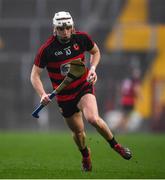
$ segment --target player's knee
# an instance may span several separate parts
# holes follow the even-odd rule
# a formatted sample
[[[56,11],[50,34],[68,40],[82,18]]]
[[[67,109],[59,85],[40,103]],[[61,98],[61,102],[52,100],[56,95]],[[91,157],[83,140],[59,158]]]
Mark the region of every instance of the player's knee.
[[[87,120],[88,122],[94,126],[97,126],[99,119],[99,117],[94,115],[92,115],[88,117]]]
[[[77,138],[85,137],[85,133],[84,130],[81,130],[73,132],[74,136],[79,137]]]

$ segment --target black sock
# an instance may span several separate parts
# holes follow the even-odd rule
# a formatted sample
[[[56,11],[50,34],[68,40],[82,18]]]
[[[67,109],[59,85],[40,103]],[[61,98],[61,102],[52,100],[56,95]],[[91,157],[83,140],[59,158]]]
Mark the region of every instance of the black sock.
[[[83,148],[85,149],[80,150],[81,153],[83,157],[88,157],[89,156],[89,152],[87,147]]]
[[[113,149],[115,145],[118,144],[114,137],[110,140],[108,140],[108,142]]]

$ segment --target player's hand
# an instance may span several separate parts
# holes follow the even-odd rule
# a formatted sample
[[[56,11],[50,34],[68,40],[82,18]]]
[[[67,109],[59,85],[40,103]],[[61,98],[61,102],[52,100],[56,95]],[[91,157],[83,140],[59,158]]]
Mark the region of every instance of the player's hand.
[[[46,94],[46,93],[42,95],[41,98],[40,103],[45,106],[52,100],[49,98],[50,94]]]
[[[97,75],[95,71],[95,67],[93,66],[92,66],[88,73],[87,80],[90,84],[91,83],[95,84],[97,80]]]

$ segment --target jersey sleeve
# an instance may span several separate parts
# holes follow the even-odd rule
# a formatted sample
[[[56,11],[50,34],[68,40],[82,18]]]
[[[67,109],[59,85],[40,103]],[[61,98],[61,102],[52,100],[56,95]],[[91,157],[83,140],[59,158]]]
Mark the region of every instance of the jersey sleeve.
[[[44,68],[47,64],[47,57],[46,53],[47,55],[46,50],[44,47],[45,46],[41,46],[38,51],[35,58],[34,63],[35,65],[41,68]]]
[[[94,46],[94,42],[91,38],[87,33],[83,33],[83,40],[84,44],[83,42],[84,48],[85,51],[90,51]]]

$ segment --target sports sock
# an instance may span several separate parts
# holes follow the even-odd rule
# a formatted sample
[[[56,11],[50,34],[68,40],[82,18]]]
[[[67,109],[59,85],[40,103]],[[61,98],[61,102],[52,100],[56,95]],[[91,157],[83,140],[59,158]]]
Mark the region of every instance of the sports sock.
[[[111,147],[114,148],[115,145],[118,144],[114,137],[110,140],[107,140]]]
[[[87,147],[83,148],[85,149],[80,150],[81,153],[83,157],[88,157],[89,156],[89,152]]]

